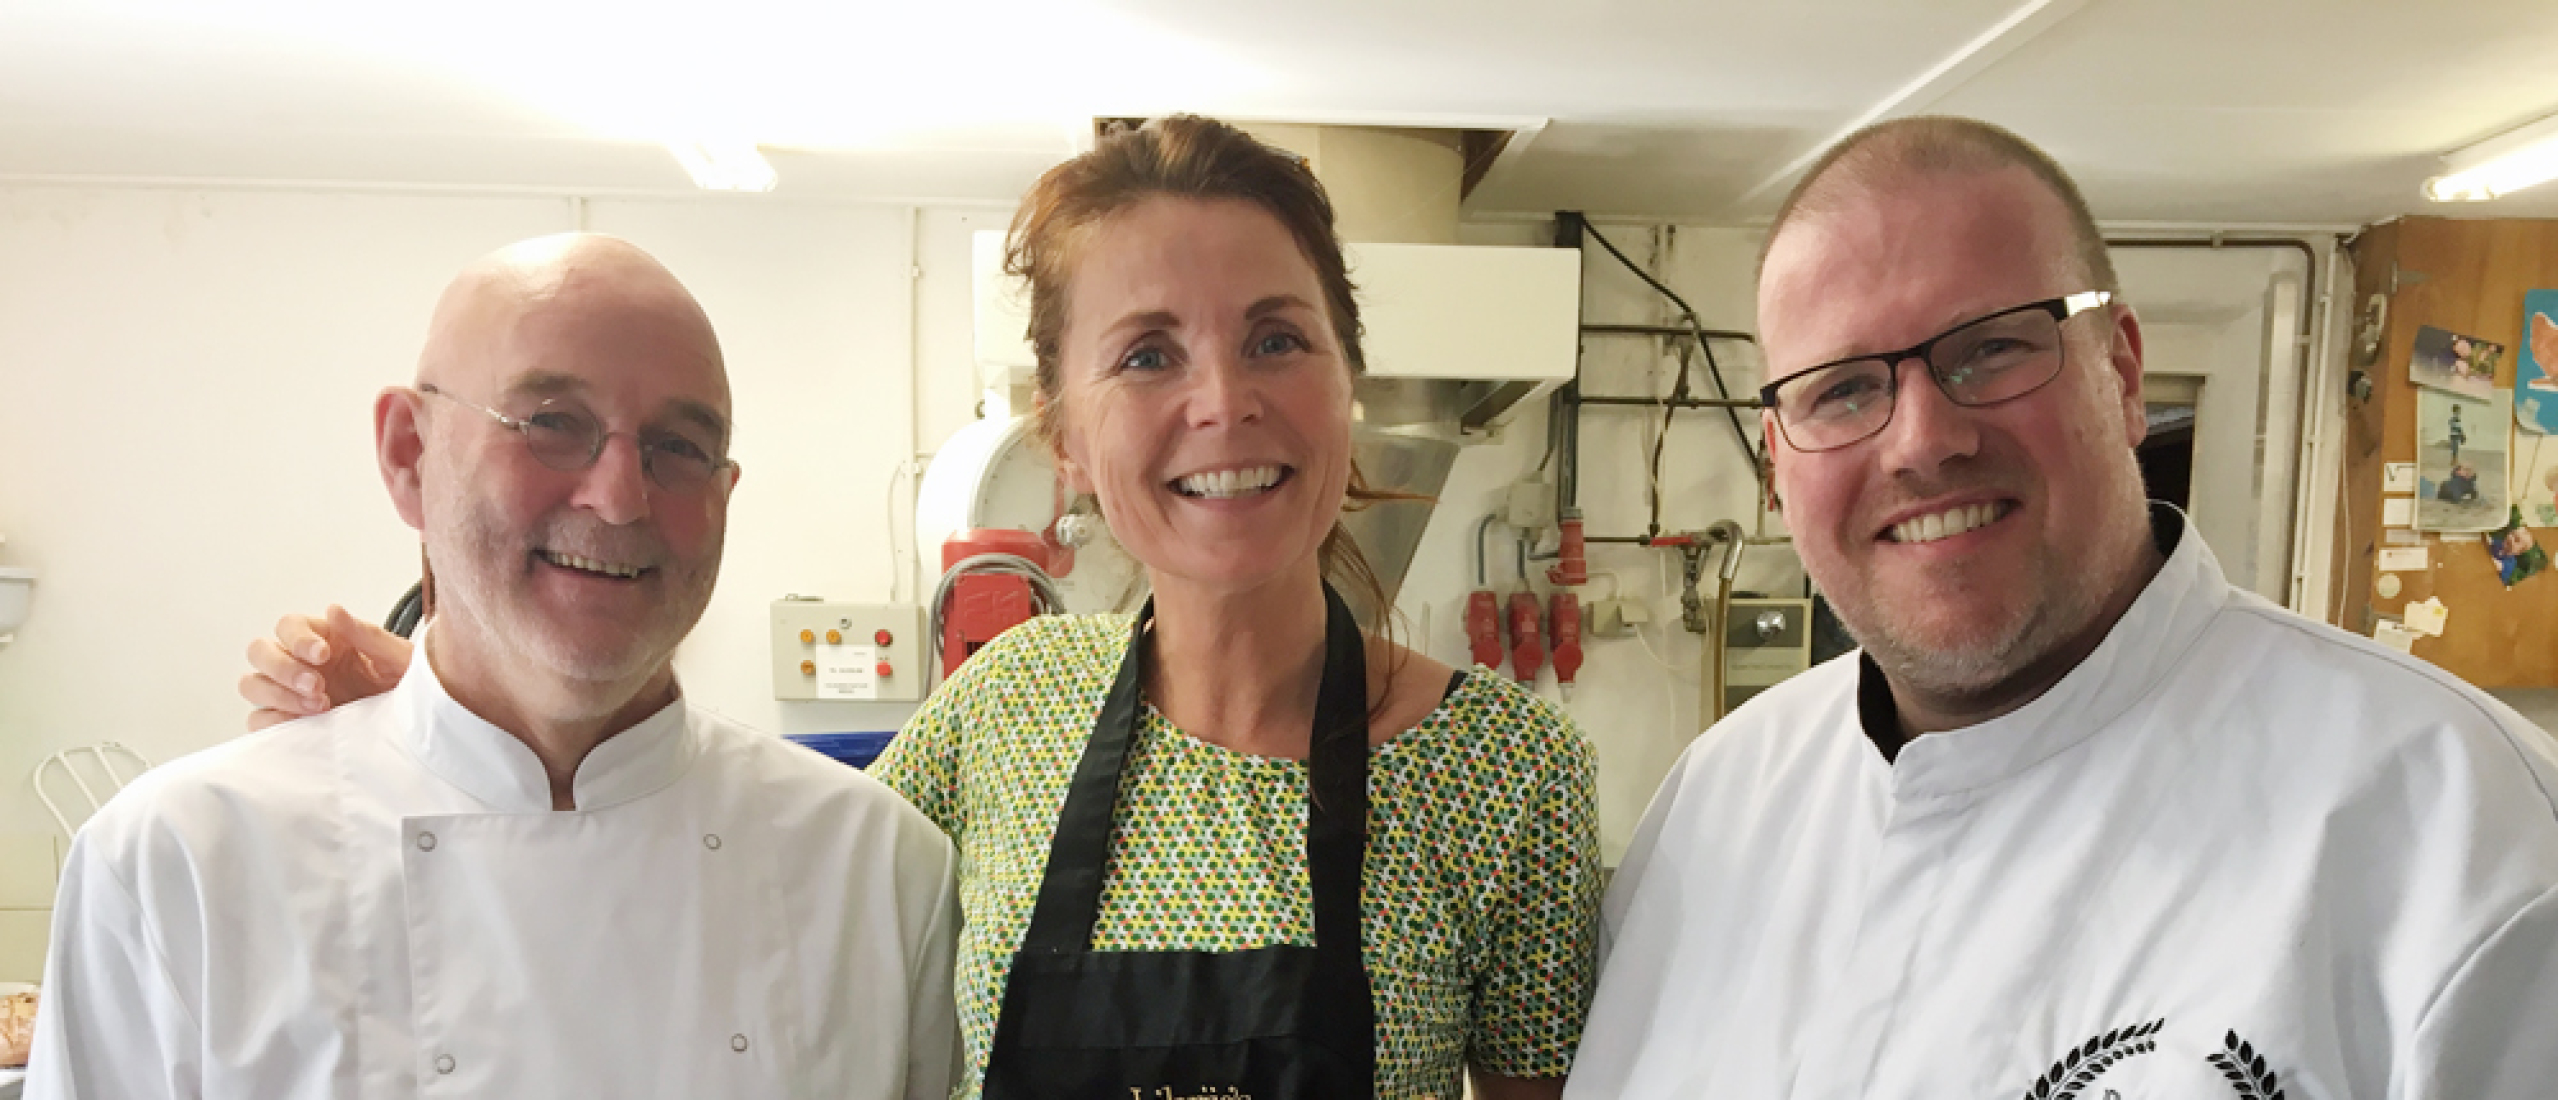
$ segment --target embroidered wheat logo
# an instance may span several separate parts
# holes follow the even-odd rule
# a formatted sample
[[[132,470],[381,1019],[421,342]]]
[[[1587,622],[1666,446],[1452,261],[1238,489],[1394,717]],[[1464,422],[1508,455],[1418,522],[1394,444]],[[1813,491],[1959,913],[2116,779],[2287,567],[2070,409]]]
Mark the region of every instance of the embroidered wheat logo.
[[[2023,1100],[2073,1100],[2117,1062],[2155,1050],[2155,1037],[2165,1024],[2162,1018],[2142,1024],[2114,1030],[2091,1038],[2056,1061],[2023,1096]]]
[[[2207,1055],[2209,1062],[2223,1073],[2243,1100],[2283,1100],[2284,1095],[2276,1074],[2268,1067],[2264,1058],[2232,1030],[2225,1035],[2225,1050]]]

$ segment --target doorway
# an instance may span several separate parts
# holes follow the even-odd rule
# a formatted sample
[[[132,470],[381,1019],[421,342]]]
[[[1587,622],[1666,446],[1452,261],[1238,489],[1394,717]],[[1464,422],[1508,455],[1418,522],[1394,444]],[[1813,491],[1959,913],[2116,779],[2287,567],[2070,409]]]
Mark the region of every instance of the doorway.
[[[2136,451],[2147,499],[2167,502],[2190,515],[2193,465],[2195,407],[2190,404],[2152,404],[2147,405],[2147,433]]]

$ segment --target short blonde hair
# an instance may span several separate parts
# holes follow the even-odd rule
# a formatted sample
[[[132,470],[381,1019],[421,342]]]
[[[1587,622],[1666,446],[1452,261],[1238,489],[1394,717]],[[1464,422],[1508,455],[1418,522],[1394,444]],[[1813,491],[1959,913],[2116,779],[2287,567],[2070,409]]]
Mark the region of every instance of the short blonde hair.
[[[2061,203],[2067,214],[2078,260],[2093,289],[2117,292],[2122,290],[2105,241],[2081,192],[2060,165],[2036,146],[2007,129],[1975,119],[1951,116],[1922,116],[1875,123],[1836,143],[1813,165],[1780,206],[1759,253],[1758,268],[1762,275],[1769,250],[1790,222],[1835,210],[1853,197],[1872,192],[1913,175],[1984,173],[2020,167],[2038,179]]]

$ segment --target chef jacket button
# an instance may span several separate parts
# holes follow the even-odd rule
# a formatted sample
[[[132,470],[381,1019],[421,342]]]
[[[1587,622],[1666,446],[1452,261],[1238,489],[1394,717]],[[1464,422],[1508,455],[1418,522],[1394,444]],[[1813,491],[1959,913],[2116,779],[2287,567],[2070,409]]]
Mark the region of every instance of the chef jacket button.
[[[419,850],[429,852],[435,850],[437,843],[436,835],[431,832],[422,831],[417,835],[415,843]]]
[[[730,1042],[731,1050],[738,1052],[745,1052],[749,1046],[749,1041],[743,1033],[732,1035]]]
[[[717,834],[705,834],[702,841],[707,849],[714,850],[720,849],[723,842]]]
[[[456,1066],[455,1060],[450,1054],[438,1056],[434,1064],[436,1071],[440,1074],[451,1074]]]

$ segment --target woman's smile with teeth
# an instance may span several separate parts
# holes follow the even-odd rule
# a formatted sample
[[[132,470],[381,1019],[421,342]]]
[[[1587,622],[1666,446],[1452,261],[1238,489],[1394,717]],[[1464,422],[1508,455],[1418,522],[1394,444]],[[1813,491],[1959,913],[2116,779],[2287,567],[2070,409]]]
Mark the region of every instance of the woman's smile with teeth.
[[[608,562],[553,551],[543,550],[538,553],[542,559],[553,565],[578,571],[625,579],[634,579],[643,571],[642,567]]]
[[[1188,475],[1174,480],[1173,485],[1176,491],[1186,496],[1214,499],[1233,498],[1267,490],[1278,484],[1286,475],[1286,468],[1279,466],[1259,466],[1243,468],[1209,471]]]
[[[1955,536],[1986,525],[2005,514],[2006,506],[1999,503],[1982,503],[1958,507],[1922,516],[1896,524],[1889,531],[1891,540],[1900,543],[1927,543]]]

